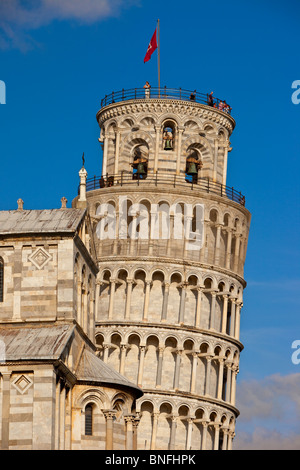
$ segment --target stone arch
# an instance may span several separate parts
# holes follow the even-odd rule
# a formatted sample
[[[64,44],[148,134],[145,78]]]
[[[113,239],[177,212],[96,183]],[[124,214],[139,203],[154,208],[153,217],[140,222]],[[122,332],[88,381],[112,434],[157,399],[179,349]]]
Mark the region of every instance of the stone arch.
[[[99,283],[100,281],[99,297],[98,310],[96,313],[96,317],[98,321],[102,318],[107,318],[109,309],[109,302],[111,290],[111,285],[110,281],[112,276],[112,272],[110,268],[104,267],[100,272],[100,276]]]
[[[182,391],[190,392],[191,388],[192,371],[193,365],[193,354],[195,350],[195,344],[194,340],[189,338],[185,338],[183,345],[183,352],[181,356],[180,373],[180,382]]]
[[[174,270],[170,273],[169,280],[169,287],[168,308],[167,315],[168,323],[175,324],[179,322],[180,306],[181,298],[183,294],[183,290],[181,285],[183,281],[183,274],[178,270]]]
[[[95,387],[88,387],[90,388],[85,388],[77,397],[75,401],[75,406],[80,408],[82,409],[90,402],[95,403],[99,408],[100,411],[103,408],[111,406],[110,405],[110,400],[108,396],[104,391],[99,388]]]
[[[151,442],[153,425],[153,421],[154,403],[150,399],[146,398],[138,403],[138,409],[140,413],[140,419],[138,437],[138,448],[141,450],[150,450],[151,446]]]
[[[154,128],[156,124],[157,118],[157,116],[153,113],[142,113],[139,117],[136,123],[147,128]]]
[[[187,117],[186,120],[183,121],[183,126],[185,130],[185,132],[195,132],[195,133],[199,132],[200,129],[202,129],[202,124],[201,120],[195,117],[191,118],[192,117]]]
[[[187,277],[188,286],[186,290],[185,307],[185,315],[184,322],[188,325],[194,326],[196,317],[197,306],[197,302],[199,294],[197,287],[199,286],[199,279],[198,275],[194,274],[188,274]]]
[[[116,391],[116,393],[112,396],[111,401],[111,408],[116,410],[117,412],[117,420],[118,418],[118,411],[119,413],[119,419],[125,415],[130,413],[131,411],[131,400],[128,395],[122,392]]]
[[[106,134],[112,131],[114,132],[117,127],[118,127],[118,123],[116,119],[114,118],[112,118],[105,122],[103,126],[105,136]]]
[[[100,358],[103,360],[104,354],[104,346],[105,338],[104,334],[98,333],[96,333],[95,336],[95,342],[98,353]]]
[[[172,150],[172,151],[176,150],[177,131],[178,127],[177,122],[172,119],[167,119],[162,122],[162,139],[161,146],[162,150]]]
[[[217,134],[218,132],[218,126],[214,123],[211,121],[204,121],[202,125],[203,127],[204,132],[207,134]]]
[[[130,318],[136,321],[141,321],[143,317],[144,308],[145,286],[146,286],[147,272],[142,268],[135,268],[132,274],[133,280],[131,299]]]
[[[222,141],[226,141],[228,138],[228,131],[224,128],[220,128],[218,131],[218,135],[220,140]]]
[[[148,150],[148,155],[153,154],[154,150],[154,143],[153,139],[150,134],[141,130],[138,131],[134,132],[133,132],[126,136],[123,140],[121,145],[120,152],[121,154],[131,156],[134,148],[142,144],[146,146]]]
[[[148,312],[149,318],[153,321],[160,322],[161,318],[163,302],[164,290],[165,272],[161,269],[155,269],[150,273],[151,285],[149,300],[149,307]]]
[[[117,332],[118,331],[115,331],[111,332],[109,344],[107,364],[114,368],[115,370],[119,371],[120,363],[120,357],[121,349],[122,337],[121,333]]]
[[[164,399],[158,404],[159,410],[159,420],[157,434],[157,441],[158,445],[156,447],[157,449],[164,450],[169,449],[171,433],[172,423],[173,408],[174,404],[169,400]]]
[[[174,334],[170,334],[165,337],[164,343],[163,363],[162,370],[162,389],[169,390],[174,389],[174,380],[176,361],[176,356],[178,348],[178,339]]]
[[[200,450],[202,443],[203,429],[202,420],[206,419],[206,414],[205,410],[201,407],[197,407],[195,410],[195,417],[193,421],[193,429],[191,443],[191,450]]]
[[[146,345],[146,350],[144,359],[143,388],[149,388],[153,389],[156,385],[156,379],[158,360],[158,356],[159,338],[156,334],[149,333],[145,341]]]
[[[131,132],[132,126],[133,128],[136,123],[136,118],[135,120],[134,116],[129,116],[131,117],[126,117],[119,122],[119,127],[122,128],[126,129]]]
[[[211,207],[209,213],[209,218],[210,222],[214,223],[215,224],[219,223],[220,218],[219,209],[214,207]]]
[[[226,211],[223,215],[223,223],[224,227],[229,227],[227,228],[231,227],[231,225],[232,215],[228,212]]]
[[[188,419],[190,416],[190,407],[186,404],[181,403],[178,407],[178,414],[176,430],[176,447],[178,450],[181,449],[186,448],[188,431]]]
[[[183,141],[182,146],[182,155],[187,157],[189,150],[194,149],[198,152],[201,158],[200,159],[202,162],[211,165],[213,164],[213,152],[210,144],[207,139],[203,137],[198,135],[199,136],[190,136]]]
[[[157,125],[161,127],[161,130],[163,127],[165,122],[170,121],[172,121],[177,127],[181,127],[182,125],[182,123],[178,115],[170,112],[164,112],[157,121]]]
[[[139,362],[140,352],[141,338],[140,334],[132,331],[126,336],[125,340],[127,344],[127,350],[124,375],[133,383],[138,383]]]

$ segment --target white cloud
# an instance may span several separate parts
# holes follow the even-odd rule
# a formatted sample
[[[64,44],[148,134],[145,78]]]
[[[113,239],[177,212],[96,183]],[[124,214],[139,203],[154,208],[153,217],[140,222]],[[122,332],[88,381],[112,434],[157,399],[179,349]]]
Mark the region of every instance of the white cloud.
[[[234,444],[234,449],[263,449],[267,450],[276,449],[300,449],[300,373],[296,373],[283,376],[279,374],[266,377],[261,380],[242,381],[237,388],[237,407],[241,412],[237,425],[237,434]]]
[[[234,450],[300,450],[300,434],[291,433],[286,436],[279,432],[280,431],[265,429],[267,428],[255,428],[253,433],[240,432],[235,440],[234,445]]]
[[[63,21],[66,20],[74,20],[80,23],[93,23],[108,17],[119,16],[121,9],[140,4],[138,0],[39,0],[0,0],[0,48],[7,48],[12,47],[23,48],[30,47],[33,43],[32,38],[28,35],[28,31],[39,28],[48,24],[55,20]]]

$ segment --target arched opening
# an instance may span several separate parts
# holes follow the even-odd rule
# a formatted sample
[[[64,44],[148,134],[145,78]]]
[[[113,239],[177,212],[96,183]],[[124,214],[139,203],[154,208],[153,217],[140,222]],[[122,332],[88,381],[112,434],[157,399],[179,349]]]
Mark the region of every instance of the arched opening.
[[[175,123],[171,121],[166,121],[163,126],[163,140],[162,144],[163,150],[169,151],[173,151],[175,146]]]
[[[190,183],[195,183],[195,185],[198,181],[198,172],[202,167],[203,165],[201,160],[200,159],[199,154],[197,150],[193,148],[191,148],[188,153],[188,155],[186,159],[186,167],[185,171],[186,175],[186,181]]]
[[[172,407],[170,403],[162,403],[159,410],[160,412],[159,420],[159,424],[157,432],[157,444],[156,449],[167,450],[170,448],[170,442],[172,422]]]
[[[90,403],[86,405],[85,410],[85,435],[88,436],[92,436],[93,434],[93,404]]]
[[[131,165],[133,169],[132,174],[132,179],[145,179],[147,178],[148,166],[148,147],[144,144],[142,144],[135,147],[133,153],[133,161]]]
[[[138,448],[142,450],[150,450],[152,433],[153,423],[153,405],[150,401],[146,401],[141,404],[140,412],[141,420],[140,418],[138,437]]]

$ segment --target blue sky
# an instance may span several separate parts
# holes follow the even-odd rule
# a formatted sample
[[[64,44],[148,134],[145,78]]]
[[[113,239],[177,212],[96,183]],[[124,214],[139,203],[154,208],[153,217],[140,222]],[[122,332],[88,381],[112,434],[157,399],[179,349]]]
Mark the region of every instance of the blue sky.
[[[98,142],[99,130],[95,117],[102,97],[112,91],[143,86],[146,80],[157,87],[157,59],[156,52],[147,64],[142,62],[159,17],[161,46],[161,85],[210,92],[231,104],[237,125],[231,139],[233,150],[229,155],[227,184],[246,194],[246,205],[252,214],[252,218],[245,272],[248,285],[245,291],[241,325],[241,339],[245,347],[242,353],[238,378],[237,399],[242,413],[237,426],[236,448],[252,448],[260,445],[266,448],[300,448],[299,401],[293,391],[300,386],[300,366],[292,363],[292,341],[300,339],[299,302],[300,275],[299,210],[300,105],[292,103],[292,83],[299,79],[300,4],[295,0],[234,0],[207,2],[174,0],[171,5],[157,0],[87,0],[83,1],[71,0],[0,0],[0,79],[6,83],[6,105],[0,105],[1,210],[16,209],[19,196],[24,199],[24,209],[59,208],[62,195],[68,198],[68,207],[76,195],[82,155],[84,151],[88,176],[101,174],[101,149]],[[266,401],[273,406],[264,408]]]

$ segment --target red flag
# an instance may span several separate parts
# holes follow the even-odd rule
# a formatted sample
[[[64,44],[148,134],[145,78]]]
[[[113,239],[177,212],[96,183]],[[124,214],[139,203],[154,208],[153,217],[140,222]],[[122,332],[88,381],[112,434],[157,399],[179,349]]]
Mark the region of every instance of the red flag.
[[[150,60],[152,54],[158,46],[157,45],[156,32],[156,28],[155,31],[148,46],[147,52],[144,59],[144,63]]]

